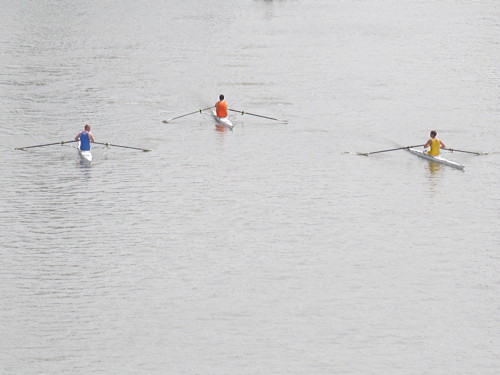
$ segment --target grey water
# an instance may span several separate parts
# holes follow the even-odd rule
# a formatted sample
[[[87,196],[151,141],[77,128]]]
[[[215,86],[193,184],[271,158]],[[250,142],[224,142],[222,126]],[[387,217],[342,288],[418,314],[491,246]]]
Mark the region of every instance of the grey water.
[[[500,70],[499,63],[500,5],[497,1],[295,0],[121,1],[1,0],[0,67],[0,374],[498,374],[500,370],[499,176]],[[464,171],[430,163],[402,150],[367,156],[354,154],[425,143],[432,129],[450,148],[493,153],[482,155],[443,151],[443,156],[465,165]],[[81,162],[73,143],[19,151],[14,148],[70,140],[89,122],[97,142],[152,149],[148,152],[97,145],[93,148],[94,162],[90,167]],[[213,105],[223,92],[231,108],[288,121],[282,122],[232,112],[233,132],[217,130],[210,116],[197,113],[165,124],[161,121]]]

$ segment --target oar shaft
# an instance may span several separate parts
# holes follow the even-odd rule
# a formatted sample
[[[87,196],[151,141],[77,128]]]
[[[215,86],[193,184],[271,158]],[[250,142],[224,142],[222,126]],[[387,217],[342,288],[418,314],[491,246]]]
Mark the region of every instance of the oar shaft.
[[[238,110],[231,109],[227,109],[230,111],[240,113],[243,115],[246,114],[254,116],[268,119],[278,121],[284,121],[274,118],[257,114],[247,112]]]
[[[107,146],[117,147],[124,148],[139,150],[146,152],[152,151],[148,149],[138,148],[139,147],[125,146],[119,145],[107,143],[97,142],[93,142],[96,144]]]
[[[169,119],[162,121],[165,123],[167,123],[173,120],[181,118],[198,113],[201,113],[206,110],[213,108],[213,106],[208,107],[203,109],[200,109],[196,111],[186,114]]]
[[[408,146],[396,148],[391,149],[383,150],[372,152],[366,153],[366,155],[368,155],[380,153],[393,151],[405,149],[409,148],[420,147],[424,146],[423,144],[421,145]]]
[[[67,143],[76,142],[78,141],[74,140],[71,140],[69,141],[64,141],[52,143],[39,145],[29,146],[25,147],[15,148],[16,150],[20,150],[32,148],[42,147],[54,145],[63,145]]]
[[[477,152],[473,152],[469,151],[461,150],[449,148],[444,148],[447,150],[453,152],[459,152],[472,154],[477,155],[481,155],[481,153]]]

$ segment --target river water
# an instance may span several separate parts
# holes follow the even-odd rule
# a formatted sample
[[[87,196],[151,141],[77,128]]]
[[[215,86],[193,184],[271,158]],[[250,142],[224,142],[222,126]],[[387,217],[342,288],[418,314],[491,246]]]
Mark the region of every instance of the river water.
[[[0,374],[496,374],[500,373],[499,179],[499,57],[500,5],[496,0],[470,1],[325,0],[141,1],[1,0],[0,69],[0,188]],[[367,152],[425,143],[431,129],[451,148],[494,153],[483,155],[444,152],[444,156],[467,166],[464,171],[433,164],[400,150],[367,157],[345,152]],[[88,122],[98,142],[152,149],[148,152],[95,145],[93,166],[82,164],[72,143],[17,151],[17,147],[72,140]],[[231,108],[288,121],[282,122],[233,113],[234,132],[216,129],[210,117],[197,113],[165,124],[161,121],[211,106],[223,92]]]

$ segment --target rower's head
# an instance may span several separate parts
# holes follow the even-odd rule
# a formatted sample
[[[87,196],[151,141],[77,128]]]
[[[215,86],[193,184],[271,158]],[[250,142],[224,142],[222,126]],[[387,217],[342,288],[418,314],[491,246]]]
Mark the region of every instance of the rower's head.
[[[219,95],[219,100],[222,100],[220,101],[224,100],[224,95],[222,94]]]
[[[430,132],[430,136],[431,138],[435,138],[437,136],[437,132],[434,130]]]
[[[86,124],[85,127],[85,129],[86,131],[90,131],[91,129],[91,125],[90,124]]]

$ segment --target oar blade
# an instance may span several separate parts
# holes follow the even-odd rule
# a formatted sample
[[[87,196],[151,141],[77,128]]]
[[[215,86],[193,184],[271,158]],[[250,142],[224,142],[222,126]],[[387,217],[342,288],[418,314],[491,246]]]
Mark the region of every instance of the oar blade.
[[[341,154],[348,155],[357,155],[368,156],[368,153],[364,153],[351,151],[346,151]]]

